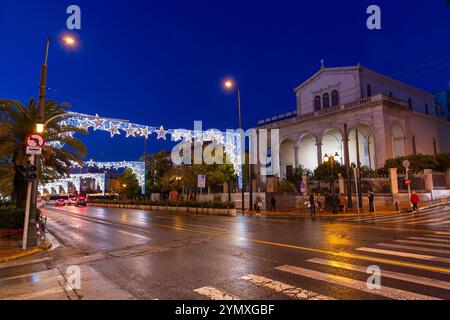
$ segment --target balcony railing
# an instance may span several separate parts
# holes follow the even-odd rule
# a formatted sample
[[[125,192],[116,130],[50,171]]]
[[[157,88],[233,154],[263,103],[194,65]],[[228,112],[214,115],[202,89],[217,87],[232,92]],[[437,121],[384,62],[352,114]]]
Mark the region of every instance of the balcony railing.
[[[408,102],[395,99],[384,94],[379,94],[374,96],[365,98],[352,102],[329,108],[323,109],[318,111],[305,114],[297,115],[297,112],[293,112],[259,121],[258,124],[260,126],[272,124],[281,125],[308,120],[326,115],[337,113],[346,110],[358,108],[362,107],[375,102],[384,101],[390,102],[399,105],[399,106],[409,108]]]

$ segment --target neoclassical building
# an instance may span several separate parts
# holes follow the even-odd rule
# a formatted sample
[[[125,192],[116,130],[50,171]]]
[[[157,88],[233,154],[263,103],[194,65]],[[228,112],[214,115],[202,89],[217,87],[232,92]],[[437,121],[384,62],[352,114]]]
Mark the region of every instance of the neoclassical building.
[[[312,170],[322,163],[325,154],[338,154],[339,161],[344,164],[356,163],[358,157],[361,164],[372,169],[383,167],[386,159],[415,153],[432,154],[440,152],[450,151],[450,122],[445,120],[436,104],[436,97],[432,94],[401,82],[361,66],[329,68],[322,66],[320,70],[295,89],[298,110],[259,121],[258,128],[279,129],[280,139],[279,159],[280,165],[277,175],[282,178],[292,169],[300,165]]]

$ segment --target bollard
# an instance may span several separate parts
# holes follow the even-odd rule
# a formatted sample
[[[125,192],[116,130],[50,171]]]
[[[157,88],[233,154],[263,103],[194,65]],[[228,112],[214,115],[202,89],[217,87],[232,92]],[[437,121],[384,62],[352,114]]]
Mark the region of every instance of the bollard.
[[[396,200],[395,205],[395,206],[397,213],[399,210],[398,203]]]

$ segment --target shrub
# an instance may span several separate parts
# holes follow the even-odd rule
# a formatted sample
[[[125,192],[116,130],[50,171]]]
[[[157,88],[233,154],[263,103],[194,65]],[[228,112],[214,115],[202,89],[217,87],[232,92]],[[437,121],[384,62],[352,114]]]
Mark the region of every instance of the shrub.
[[[25,214],[24,209],[17,209],[13,207],[1,207],[0,210],[0,229],[22,229],[23,227]]]
[[[141,205],[156,206],[179,207],[205,208],[228,209],[226,208],[235,209],[235,202],[208,201],[204,202],[188,201],[175,201],[163,200],[159,201],[141,200],[110,200],[97,199],[90,201],[90,203],[97,204],[104,204],[127,205]]]

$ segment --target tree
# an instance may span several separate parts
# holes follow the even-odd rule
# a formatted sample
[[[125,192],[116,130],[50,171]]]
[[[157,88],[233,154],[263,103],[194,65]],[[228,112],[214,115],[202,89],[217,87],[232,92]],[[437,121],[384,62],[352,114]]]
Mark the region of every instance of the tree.
[[[405,169],[403,166],[403,162],[408,159],[410,162],[409,174],[417,174],[423,172],[424,169],[430,169],[435,170],[439,168],[440,164],[435,155],[429,155],[417,154],[403,157],[399,157],[391,159],[386,160],[385,165],[385,169],[387,170],[390,168],[397,168],[399,173],[405,173]],[[444,165],[444,156],[442,162]]]
[[[33,98],[31,99],[26,107],[18,101],[10,100],[0,100],[0,152],[0,158],[7,163],[13,168],[8,175],[0,175],[0,179],[10,179],[13,183],[13,190],[12,194],[18,208],[24,208],[27,183],[23,176],[23,170],[27,165],[28,161],[28,157],[25,152],[24,141],[26,136],[30,133],[35,132],[35,125],[38,121],[38,110]],[[45,102],[44,117],[44,122],[53,118],[55,118],[47,124],[45,134],[47,142],[42,151],[42,155],[40,158],[40,164],[42,169],[40,173],[40,179],[44,182],[59,178],[67,174],[71,166],[72,161],[82,164],[82,160],[86,155],[87,151],[84,144],[78,139],[73,137],[74,133],[86,134],[87,132],[74,126],[66,125],[62,125],[61,122],[72,116],[68,112],[69,104],[58,104],[54,101],[50,100]]]
[[[172,170],[173,166],[171,159],[171,153],[167,151],[163,150],[157,153],[150,155],[146,155],[144,159],[146,163],[147,172],[146,177],[146,190],[150,193],[156,193],[162,191],[162,180],[165,175]]]
[[[331,181],[332,179],[331,172],[332,170],[331,165],[333,165],[333,179],[335,180],[338,178],[338,174],[345,174],[345,167],[338,162],[333,160],[333,164],[329,161],[323,163],[317,167],[314,171],[314,178],[318,180]]]
[[[132,170],[128,168],[120,175],[119,180],[119,189],[120,187],[119,195],[124,199],[131,200],[136,199],[136,198],[140,193],[140,188],[138,180]]]
[[[310,179],[313,175],[311,171],[299,165],[299,166],[293,169],[292,172],[289,172],[286,177],[286,180],[295,186],[297,191],[299,191],[300,183],[303,179],[303,176],[308,176]]]

